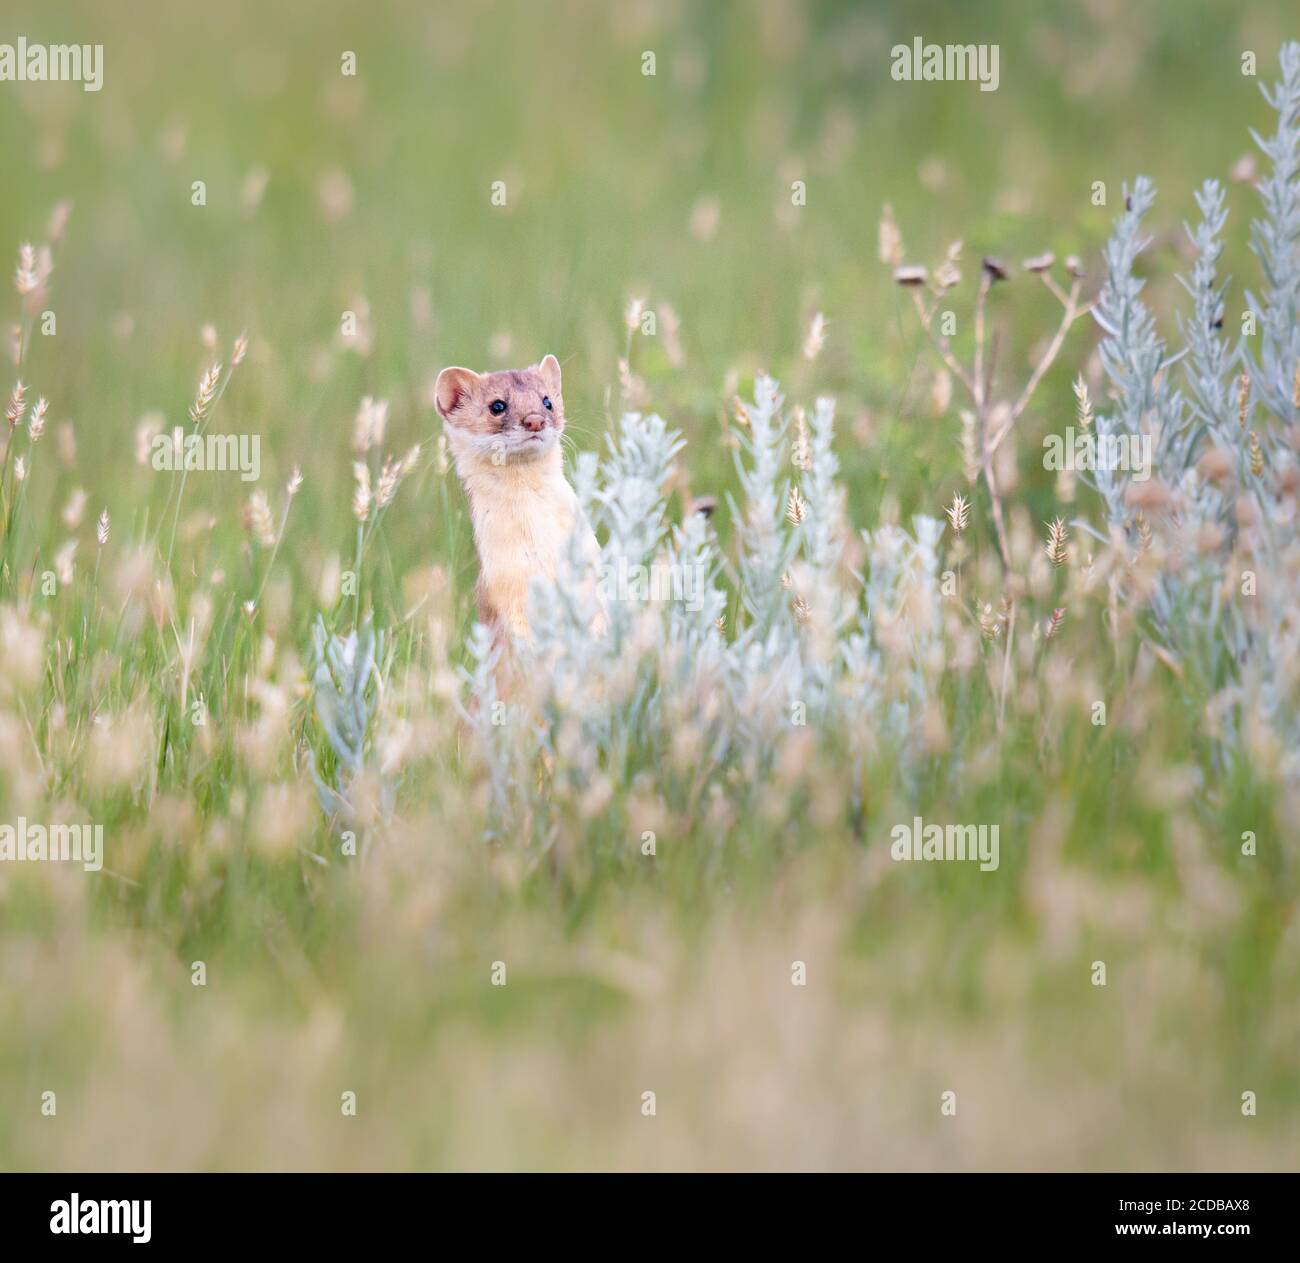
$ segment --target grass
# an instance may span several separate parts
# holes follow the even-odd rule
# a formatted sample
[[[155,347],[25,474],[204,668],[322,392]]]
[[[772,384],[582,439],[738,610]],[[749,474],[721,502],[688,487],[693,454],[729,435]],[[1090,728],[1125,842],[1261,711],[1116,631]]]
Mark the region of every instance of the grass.
[[[1029,24],[1016,6],[699,5],[375,6],[362,25],[343,5],[287,5],[280,25],[237,0],[216,11],[19,3],[14,26],[31,40],[104,42],[105,89],[0,84],[0,138],[9,157],[0,242],[42,242],[55,204],[73,203],[16,377],[50,402],[43,438],[7,448],[0,584],[0,819],[91,819],[105,829],[105,868],[0,864],[0,1164],[7,1168],[1279,1167],[1289,1163],[1298,1105],[1295,801],[1266,730],[1249,727],[1231,761],[1215,758],[1209,696],[1190,692],[1152,649],[1141,606],[1111,602],[1112,559],[1075,530],[1048,561],[1043,524],[1070,517],[1037,451],[1075,417],[1078,374],[1105,408],[1089,320],[1076,323],[1008,443],[1005,574],[986,487],[963,477],[958,398],[943,402],[938,360],[876,248],[881,207],[892,204],[908,262],[933,265],[962,238],[961,358],[978,259],[1079,254],[1092,297],[1123,179],[1148,171],[1169,198],[1146,266],[1162,319],[1179,304],[1177,214],[1203,175],[1226,176],[1266,114],[1237,50],[1255,47],[1265,76],[1287,31],[1284,6],[1050,4]],[[637,393],[686,438],[666,510],[678,522],[685,493],[717,496],[729,643],[747,626],[735,578],[743,553],[736,405],[767,370],[810,418],[817,395],[834,395],[847,553],[835,579],[853,594],[869,556],[857,533],[970,498],[970,526],[941,540],[940,565],[962,571],[963,613],[943,613],[943,651],[902,743],[882,739],[884,709],[791,734],[726,703],[670,685],[658,648],[634,659],[667,700],[635,722],[604,659],[575,697],[541,695],[556,759],[514,768],[513,813],[493,809],[488,761],[460,710],[476,563],[462,494],[441,458],[429,387],[444,363],[497,367],[559,355],[576,446],[598,453]],[[341,770],[312,703],[312,626],[347,632],[367,610],[385,634],[382,694],[350,795],[365,858],[345,855],[312,784]],[[137,435],[187,424],[193,407],[213,432],[260,434],[263,476],[160,473],[137,460]],[[1057,302],[1019,269],[988,298],[1006,394],[1027,376],[1060,317]],[[888,46],[920,32],[929,40],[1002,42],[1001,89],[889,82]],[[999,871],[891,862],[890,827],[913,818],[1001,822]],[[420,461],[358,533],[353,463],[398,459],[419,443]],[[389,401],[383,443],[354,451],[354,420],[365,396]],[[659,314],[656,337],[629,336],[623,315],[637,298]],[[1234,220],[1253,214],[1251,188],[1229,187]],[[984,636],[1014,590],[1018,623]],[[1102,521],[1095,495],[1080,487],[1075,512]],[[1225,269],[1250,272],[1240,231]],[[579,724],[613,716],[601,745]],[[360,340],[341,339],[344,311],[358,315]],[[905,674],[887,650],[886,694]],[[819,312],[825,345],[804,354]]]

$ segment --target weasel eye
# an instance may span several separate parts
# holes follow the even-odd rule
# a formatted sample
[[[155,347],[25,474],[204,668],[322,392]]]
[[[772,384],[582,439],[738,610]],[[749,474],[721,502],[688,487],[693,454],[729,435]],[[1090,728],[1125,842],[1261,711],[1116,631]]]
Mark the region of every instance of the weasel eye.
[[[495,415],[500,415],[506,411],[507,405],[503,400],[498,399],[490,404],[490,412]]]
[[[542,401],[544,407],[548,410],[552,410],[553,408],[552,404],[549,397],[544,397]]]

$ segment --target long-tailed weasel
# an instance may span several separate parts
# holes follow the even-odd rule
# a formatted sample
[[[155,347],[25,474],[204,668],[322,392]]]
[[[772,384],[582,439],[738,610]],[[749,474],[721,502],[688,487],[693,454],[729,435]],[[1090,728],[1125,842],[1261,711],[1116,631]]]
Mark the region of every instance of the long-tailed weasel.
[[[478,374],[463,367],[447,367],[439,375],[434,393],[457,470],[468,497],[480,567],[476,596],[480,620],[494,629],[501,640],[529,636],[528,601],[530,582],[539,578],[553,583],[575,528],[582,557],[594,567],[600,555],[597,541],[563,472],[560,443],[565,424],[560,367],[554,355],[547,355],[538,365],[525,369]]]

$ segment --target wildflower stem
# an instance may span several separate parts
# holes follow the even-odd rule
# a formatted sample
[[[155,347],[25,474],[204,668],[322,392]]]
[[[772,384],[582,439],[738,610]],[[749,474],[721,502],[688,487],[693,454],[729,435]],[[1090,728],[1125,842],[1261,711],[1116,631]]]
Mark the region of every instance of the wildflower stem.
[[[354,571],[354,626],[360,628],[360,601],[361,573],[364,549],[365,528],[363,523],[358,523],[357,530],[357,541]]]
[[[990,453],[995,451],[1023,413],[1046,373],[1059,354],[1069,329],[1076,320],[1091,310],[1091,304],[1080,307],[1078,302],[1081,288],[1080,279],[1074,278],[1068,295],[1062,293],[1059,286],[1045,273],[1041,273],[1045,282],[1062,301],[1064,306],[1062,318],[1048,347],[1033,370],[1020,395],[1013,406],[1007,420],[995,435],[990,444]]]
[[[974,385],[974,398],[977,410],[983,410],[987,402],[989,391],[989,383],[984,380],[984,351],[986,331],[986,314],[987,298],[992,282],[992,275],[985,269],[981,274],[975,308],[975,343],[973,379]]]
[[[286,500],[276,538],[261,581],[254,599],[254,604],[259,605],[284,536],[293,497],[289,496]]]
[[[1008,618],[1008,624],[999,701],[998,718],[998,726],[1000,731],[1004,725],[1007,694],[1009,685],[1011,660],[1016,622],[1017,604],[1013,599],[1010,603]]]
[[[965,368],[953,355],[946,340],[934,334],[932,326],[932,313],[927,310],[921,294],[918,289],[912,289],[912,296],[919,315],[922,327],[946,366],[961,382],[973,399],[977,398],[975,387],[971,377]]]

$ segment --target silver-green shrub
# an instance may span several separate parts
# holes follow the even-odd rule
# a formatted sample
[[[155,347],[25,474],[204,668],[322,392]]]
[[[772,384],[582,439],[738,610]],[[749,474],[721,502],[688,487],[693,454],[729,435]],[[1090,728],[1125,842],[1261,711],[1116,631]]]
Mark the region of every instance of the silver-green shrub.
[[[602,540],[601,583],[594,587],[574,553],[558,584],[534,586],[531,608],[532,641],[518,646],[529,698],[506,709],[506,721],[492,725],[484,716],[503,713],[496,691],[490,635],[479,626],[471,639],[465,714],[472,717],[492,794],[493,832],[548,847],[556,836],[561,802],[578,801],[598,814],[605,790],[635,784],[653,766],[656,789],[670,802],[726,802],[739,811],[761,789],[785,738],[803,728],[860,753],[888,743],[907,758],[932,677],[941,664],[937,547],[944,525],[930,517],[914,518],[914,534],[889,526],[868,534],[866,586],[846,584],[841,565],[848,522],[833,452],[834,402],[824,397],[815,403],[806,460],[796,469],[787,442],[790,420],[776,381],[758,378],[737,460],[741,495],[731,507],[736,529],[736,566],[728,567],[708,518],[695,512],[670,525],[665,491],[683,440],[656,415],[625,414],[603,463],[585,454],[574,471],[578,497]],[[796,523],[788,513],[791,485],[798,481],[804,514]],[[616,581],[631,574],[664,576],[659,588]],[[724,570],[734,586],[734,602],[723,583]]]
[[[1268,164],[1258,186],[1263,211],[1251,226],[1250,244],[1264,279],[1258,293],[1245,290],[1246,318],[1238,322],[1230,310],[1230,280],[1218,272],[1228,218],[1223,190],[1215,180],[1204,181],[1195,198],[1200,218],[1187,228],[1194,257],[1189,274],[1180,278],[1190,301],[1178,324],[1182,345],[1172,349],[1161,336],[1134,268],[1147,243],[1141,228],[1156,196],[1150,180],[1136,179],[1105,251],[1106,279],[1095,314],[1104,332],[1100,356],[1115,405],[1097,417],[1098,435],[1152,436],[1156,491],[1138,495],[1127,473],[1099,469],[1095,478],[1112,528],[1134,553],[1159,553],[1149,594],[1150,632],[1185,679],[1189,698],[1218,698],[1226,754],[1253,718],[1263,718],[1286,752],[1290,775],[1300,775],[1300,544],[1296,529],[1296,443],[1300,396],[1300,43],[1290,43],[1280,52],[1281,78],[1262,92],[1277,116],[1270,136],[1253,135]]]

